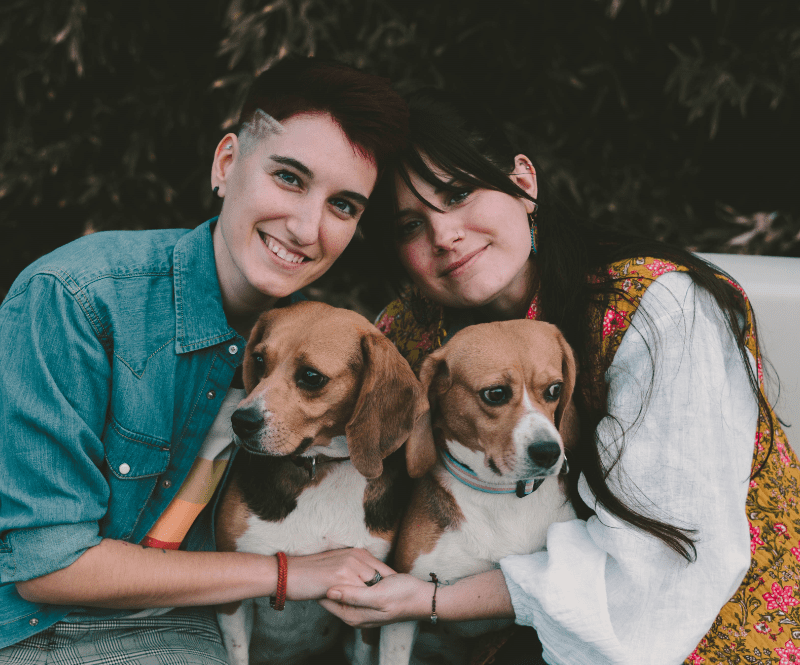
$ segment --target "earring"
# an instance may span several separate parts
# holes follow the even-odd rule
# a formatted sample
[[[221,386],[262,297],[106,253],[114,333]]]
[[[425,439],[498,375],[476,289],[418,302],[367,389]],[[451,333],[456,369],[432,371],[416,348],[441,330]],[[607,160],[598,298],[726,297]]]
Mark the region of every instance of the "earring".
[[[538,229],[536,221],[539,206],[537,202],[533,200],[534,207],[533,211],[528,216],[530,225],[531,247],[531,253],[535,255],[537,252],[537,239]]]
[[[213,191],[213,194],[218,198],[224,198],[223,196],[219,194],[219,186],[215,186],[212,191]]]

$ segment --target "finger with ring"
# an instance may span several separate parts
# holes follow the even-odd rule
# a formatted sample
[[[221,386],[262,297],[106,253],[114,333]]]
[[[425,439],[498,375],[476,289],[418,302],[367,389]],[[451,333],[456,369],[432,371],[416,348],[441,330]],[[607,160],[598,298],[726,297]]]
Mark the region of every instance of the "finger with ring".
[[[376,584],[381,581],[382,577],[382,575],[376,570],[373,578],[365,583],[366,586],[372,586]]]

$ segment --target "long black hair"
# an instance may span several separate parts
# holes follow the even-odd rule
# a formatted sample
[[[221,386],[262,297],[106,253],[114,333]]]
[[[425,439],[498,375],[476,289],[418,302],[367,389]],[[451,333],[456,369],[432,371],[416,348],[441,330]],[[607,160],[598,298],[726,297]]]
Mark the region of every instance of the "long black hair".
[[[659,258],[685,266],[694,282],[709,292],[719,304],[734,335],[762,415],[770,424],[770,441],[767,456],[772,452],[774,424],[768,403],[759,388],[757,375],[748,359],[746,305],[742,295],[703,260],[682,249],[653,240],[603,228],[568,211],[566,206],[551,194],[540,169],[535,162],[538,187],[538,298],[544,319],[558,326],[576,352],[581,367],[591,367],[590,322],[614,298],[631,299],[620,287],[620,279],[608,274],[607,267],[614,262],[645,256]],[[396,183],[399,178],[426,206],[436,209],[412,187],[410,172],[437,188],[447,191],[468,186],[497,190],[515,197],[531,198],[510,179],[516,154],[533,155],[524,132],[500,122],[474,102],[443,91],[426,88],[409,96],[410,134],[408,149],[378,183],[362,222],[363,233],[382,272],[399,292],[410,281],[397,257],[395,227],[397,214]],[[655,536],[690,562],[696,555],[692,529],[676,527],[632,509],[607,486],[606,479],[624,451],[610,464],[603,463],[595,441],[595,430],[602,419],[610,415],[605,407],[577,399],[581,422],[581,435],[576,452],[577,462],[598,502],[614,515]],[[453,177],[453,186],[437,177],[430,166]],[[581,515],[579,496],[573,481],[570,494]],[[651,361],[658,350],[651,348]]]

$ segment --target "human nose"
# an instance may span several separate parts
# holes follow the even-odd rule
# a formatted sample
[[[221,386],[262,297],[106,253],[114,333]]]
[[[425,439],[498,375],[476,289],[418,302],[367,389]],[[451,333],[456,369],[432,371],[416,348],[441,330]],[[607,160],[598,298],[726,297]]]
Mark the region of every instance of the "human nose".
[[[289,216],[286,225],[287,230],[292,240],[300,246],[307,246],[316,243],[319,237],[320,230],[325,212],[325,202],[310,197],[301,204],[297,206]]]
[[[456,244],[464,238],[465,234],[461,223],[457,216],[443,214],[435,216],[431,221],[430,225],[431,233],[431,245],[438,251],[442,252],[449,251],[455,248]]]

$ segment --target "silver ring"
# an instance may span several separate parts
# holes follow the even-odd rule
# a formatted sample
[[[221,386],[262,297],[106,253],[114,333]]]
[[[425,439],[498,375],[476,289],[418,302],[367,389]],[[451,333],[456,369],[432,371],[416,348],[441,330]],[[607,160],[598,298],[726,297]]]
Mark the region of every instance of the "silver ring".
[[[366,586],[372,586],[376,584],[382,580],[382,575],[376,570],[373,578],[365,583]]]

